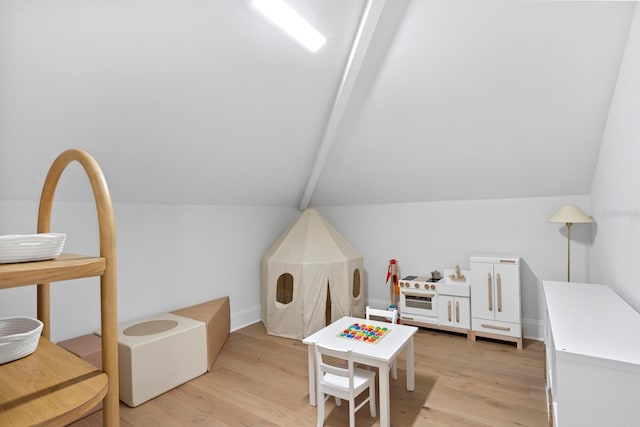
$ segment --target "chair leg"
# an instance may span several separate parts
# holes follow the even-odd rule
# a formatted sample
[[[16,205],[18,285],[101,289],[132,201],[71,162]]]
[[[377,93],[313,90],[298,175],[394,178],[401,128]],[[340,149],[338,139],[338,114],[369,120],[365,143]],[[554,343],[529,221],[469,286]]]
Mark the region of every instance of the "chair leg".
[[[324,423],[325,402],[326,403],[325,397],[323,393],[317,393],[317,402],[316,400],[317,408],[317,427],[323,427]]]
[[[393,380],[397,380],[398,379],[397,374],[397,364],[395,360],[392,362],[391,369],[391,375]]]
[[[369,388],[369,395],[370,401],[369,399],[370,413],[371,417],[376,417],[376,400],[375,383],[372,383]]]
[[[337,397],[335,397],[335,402],[337,407],[338,405],[338,407],[341,406],[341,399]]]
[[[350,427],[355,427],[355,403],[354,399],[351,399],[349,402],[349,423]]]

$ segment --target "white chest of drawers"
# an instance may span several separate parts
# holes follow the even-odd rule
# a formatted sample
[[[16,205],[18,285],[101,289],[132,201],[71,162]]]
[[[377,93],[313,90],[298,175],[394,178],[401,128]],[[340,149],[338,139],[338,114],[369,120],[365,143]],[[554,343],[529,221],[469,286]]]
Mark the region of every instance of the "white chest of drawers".
[[[620,427],[640,425],[640,315],[609,287],[605,285],[544,281],[543,285],[546,308],[545,319],[546,373],[550,414],[553,418],[553,425],[562,427],[615,425]]]

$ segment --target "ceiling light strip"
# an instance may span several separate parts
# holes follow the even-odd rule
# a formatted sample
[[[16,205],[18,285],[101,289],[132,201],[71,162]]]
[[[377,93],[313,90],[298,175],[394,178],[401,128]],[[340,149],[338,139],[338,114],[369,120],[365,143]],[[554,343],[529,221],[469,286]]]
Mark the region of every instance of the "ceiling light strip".
[[[281,0],[251,0],[249,4],[280,29],[308,50],[314,53],[326,43],[327,39],[299,14],[286,3]]]

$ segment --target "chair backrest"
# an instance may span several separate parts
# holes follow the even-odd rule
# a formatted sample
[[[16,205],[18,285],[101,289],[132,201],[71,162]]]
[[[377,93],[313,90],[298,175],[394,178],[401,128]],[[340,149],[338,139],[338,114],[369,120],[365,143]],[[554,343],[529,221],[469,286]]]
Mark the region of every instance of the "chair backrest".
[[[370,320],[371,316],[384,318],[394,324],[397,323],[398,313],[397,309],[389,310],[370,308],[372,307],[366,306],[366,320]]]
[[[317,382],[321,387],[325,373],[329,373],[341,377],[348,378],[349,389],[352,394],[354,387],[354,363],[352,357],[352,353],[351,349],[344,350],[323,346],[314,342],[316,361],[316,366]],[[346,361],[346,367],[344,367],[344,363],[330,363],[326,356],[344,361]]]

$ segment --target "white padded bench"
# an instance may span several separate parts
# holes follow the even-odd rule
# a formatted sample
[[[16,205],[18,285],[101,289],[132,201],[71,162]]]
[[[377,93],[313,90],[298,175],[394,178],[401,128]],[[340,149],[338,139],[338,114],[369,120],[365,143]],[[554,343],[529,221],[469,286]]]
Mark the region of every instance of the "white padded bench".
[[[230,311],[229,296],[217,299],[171,312],[159,314],[119,325],[119,356],[120,400],[130,406],[134,407],[206,372],[210,371],[230,332]],[[93,363],[93,359],[101,360],[100,336],[100,330],[91,335],[78,337],[66,342],[65,348]],[[175,327],[164,330],[171,322],[176,322]],[[127,335],[123,331],[133,327]],[[205,361],[204,369],[202,363],[203,356]]]
[[[120,400],[133,408],[198,376],[207,372],[207,338],[205,322],[169,313],[162,313],[131,322],[120,324],[118,333],[119,359]]]

